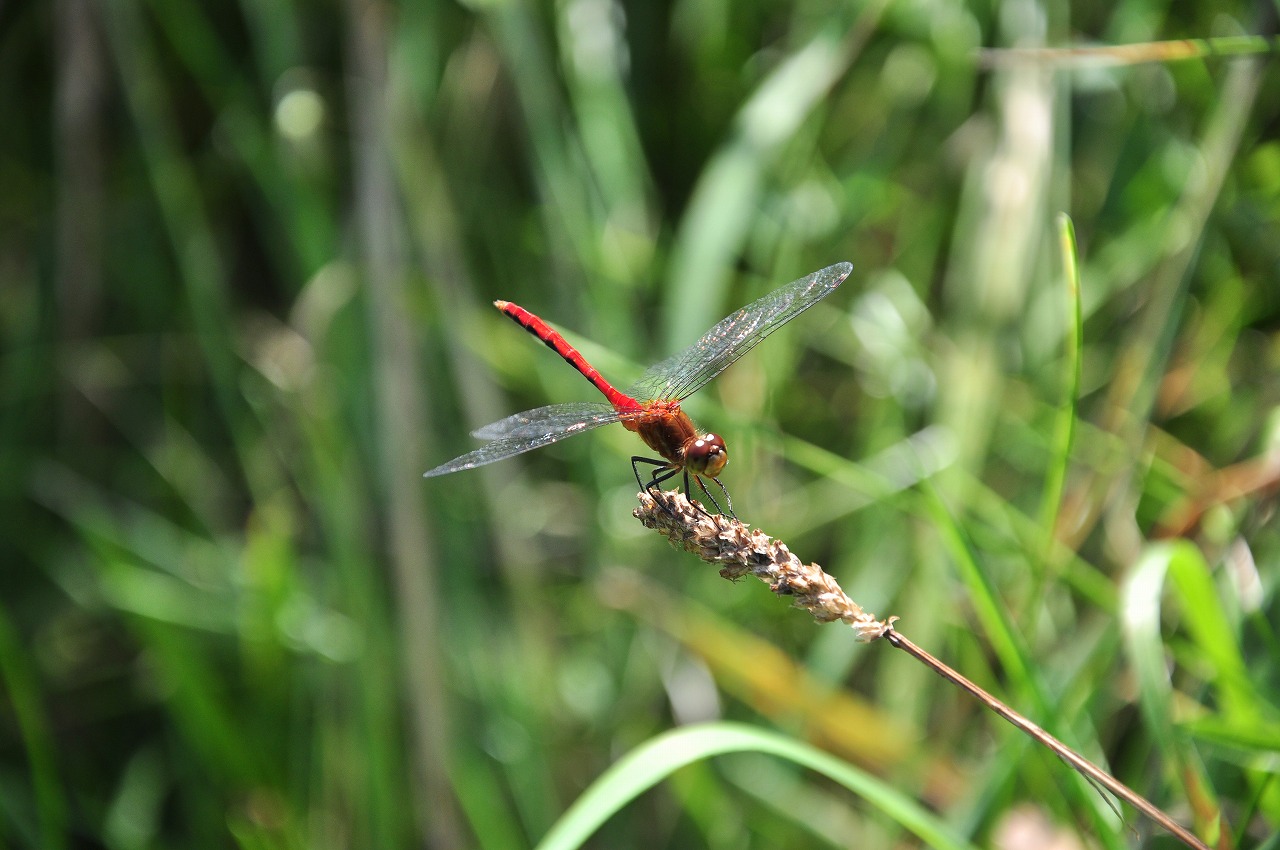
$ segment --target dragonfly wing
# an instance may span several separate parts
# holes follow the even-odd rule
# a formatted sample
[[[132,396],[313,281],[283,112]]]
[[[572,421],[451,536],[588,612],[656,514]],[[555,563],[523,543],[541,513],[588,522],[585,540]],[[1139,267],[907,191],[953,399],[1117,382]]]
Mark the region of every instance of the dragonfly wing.
[[[424,473],[424,477],[432,477],[473,468],[505,459],[541,447],[618,420],[620,415],[610,406],[596,403],[554,405],[520,413],[478,429],[472,435],[492,442]]]
[[[473,437],[486,440],[493,440],[521,436],[540,436],[550,432],[564,430],[567,435],[617,421],[620,415],[609,405],[599,402],[581,402],[546,406],[515,414],[504,419],[479,428],[472,432]]]
[[[691,347],[653,366],[628,390],[628,394],[641,399],[683,399],[699,389],[768,336],[835,289],[852,272],[852,265],[846,262],[822,269],[773,291],[722,320]]]

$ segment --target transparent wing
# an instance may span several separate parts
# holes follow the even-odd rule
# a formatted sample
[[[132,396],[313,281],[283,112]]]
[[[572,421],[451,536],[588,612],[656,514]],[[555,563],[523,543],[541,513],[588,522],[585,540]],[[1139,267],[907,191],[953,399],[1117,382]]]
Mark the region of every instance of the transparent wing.
[[[550,433],[564,431],[569,435],[620,420],[620,414],[608,404],[601,402],[578,402],[546,406],[522,412],[474,430],[471,436],[486,440],[506,439],[520,437],[540,437]]]
[[[777,289],[722,320],[691,347],[653,366],[628,390],[628,394],[640,399],[684,399],[698,390],[769,335],[834,290],[852,272],[852,265],[846,262],[825,268]]]
[[[607,404],[591,402],[547,406],[519,413],[473,431],[473,436],[491,441],[486,445],[426,472],[423,477],[432,477],[473,468],[508,458],[619,420],[622,416]]]

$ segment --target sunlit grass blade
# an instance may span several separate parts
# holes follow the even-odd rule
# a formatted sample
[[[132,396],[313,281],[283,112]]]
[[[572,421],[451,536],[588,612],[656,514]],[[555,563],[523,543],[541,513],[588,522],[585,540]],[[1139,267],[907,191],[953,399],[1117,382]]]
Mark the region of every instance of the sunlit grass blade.
[[[1027,65],[1068,69],[1123,66],[1147,63],[1262,55],[1280,51],[1280,40],[1272,37],[1243,35],[1140,43],[1120,45],[1079,45],[1063,47],[1025,48],[992,48],[979,51],[979,61],[984,68],[993,68]]]
[[[942,541],[956,566],[983,633],[992,646],[1010,683],[1008,701],[1041,723],[1070,746],[1080,749],[1067,719],[1058,715],[1053,700],[1036,663],[1004,600],[1000,597],[979,560],[968,534],[947,508],[932,481],[925,481],[921,488],[924,505],[938,530]],[[1093,819],[1096,827],[1106,833],[1107,813],[1103,811],[1103,805],[1081,777],[1079,782],[1064,785],[1076,805]]]
[[[1256,60],[1232,64],[1224,78],[1220,99],[1207,119],[1197,148],[1205,168],[1201,179],[1186,184],[1168,218],[1174,225],[1164,229],[1160,262],[1146,283],[1149,305],[1126,335],[1126,343],[1116,359],[1115,376],[1109,388],[1106,430],[1121,433],[1135,457],[1144,438],[1180,324],[1181,317],[1188,306],[1187,293],[1191,282],[1189,274],[1204,237],[1205,226],[1224,186],[1224,182],[1247,127],[1252,107],[1259,95],[1263,70]]]
[[[767,170],[853,59],[859,47],[857,27],[847,33],[824,29],[785,59],[760,85],[738,113],[733,134],[705,165],[675,236],[671,254],[671,283],[663,306],[664,346],[675,351],[710,325],[722,304],[727,272],[747,239]],[[872,19],[879,15],[882,3],[867,5],[865,14]]]
[[[1208,565],[1202,557],[1173,557],[1169,563],[1170,588],[1175,592],[1186,630],[1206,663],[1203,668],[1212,672],[1218,705],[1224,715],[1246,726],[1260,719],[1267,713],[1267,707],[1257,691],[1240,650],[1240,644]],[[1273,712],[1280,707],[1274,704],[1269,707]]]
[[[571,850],[584,846],[597,829],[613,815],[681,767],[719,755],[738,752],[752,752],[778,757],[815,771],[840,784],[884,815],[892,818],[931,847],[955,850],[972,846],[943,823],[886,782],[799,741],[768,731],[739,724],[721,723],[677,729],[654,738],[617,762],[592,784],[539,843],[538,850]]]
[[[1137,674],[1139,704],[1145,721],[1145,734],[1157,747],[1167,765],[1165,782],[1173,782],[1194,805],[1198,831],[1202,836],[1217,831],[1220,814],[1213,787],[1200,762],[1188,744],[1186,734],[1174,717],[1175,695],[1169,673],[1164,640],[1161,633],[1163,591],[1168,573],[1203,568],[1203,555],[1188,542],[1154,545],[1148,548],[1125,585],[1120,613],[1128,658]],[[1196,600],[1193,604],[1214,605],[1216,601],[1212,597]]]
[[[1215,712],[1200,725],[1181,723],[1187,734],[1195,738],[1207,733],[1234,747],[1258,747],[1280,752],[1280,704],[1259,691],[1242,651],[1241,640],[1233,623],[1239,622],[1238,612],[1228,610],[1229,603],[1215,583],[1207,563],[1197,550],[1195,556],[1172,557],[1168,565],[1169,585],[1177,601],[1182,621],[1194,644],[1194,651],[1182,662],[1206,673],[1213,687]],[[1184,781],[1192,786],[1188,794],[1202,820],[1212,822],[1222,817],[1216,795],[1210,786],[1207,770],[1197,758],[1194,770],[1183,770]],[[1255,804],[1270,812],[1280,807],[1280,783],[1276,782],[1274,772],[1250,769],[1248,780],[1255,790]]]
[[[984,632],[1009,677],[1029,694],[1036,697],[1041,709],[1046,708],[1046,700],[1036,684],[1024,642],[1016,630],[1005,605],[999,597],[989,578],[980,565],[975,552],[962,527],[952,514],[931,482],[926,480],[921,487],[924,504],[934,522],[967,590]]]
[[[1082,303],[1074,226],[1066,213],[1058,216],[1059,243],[1062,255],[1068,322],[1064,337],[1066,382],[1053,426],[1039,520],[1045,539],[1041,552],[1042,561],[1047,561],[1059,513],[1076,430],[1077,408],[1082,372],[1083,332]]]
[[[473,752],[456,753],[452,760],[451,777],[460,807],[467,820],[478,846],[484,850],[521,850],[528,846],[517,829],[514,819],[494,816],[494,800],[501,798],[503,787],[501,781],[492,769],[492,760],[485,754]]]

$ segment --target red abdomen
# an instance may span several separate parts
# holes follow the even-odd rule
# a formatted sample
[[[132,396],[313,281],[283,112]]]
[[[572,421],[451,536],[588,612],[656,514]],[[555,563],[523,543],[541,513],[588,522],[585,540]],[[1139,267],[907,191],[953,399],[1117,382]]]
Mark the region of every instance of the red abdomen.
[[[620,413],[641,410],[641,405],[634,399],[616,389],[574,348],[559,334],[538,317],[525,309],[511,302],[499,300],[493,303],[502,312],[553,350],[591,382]]]

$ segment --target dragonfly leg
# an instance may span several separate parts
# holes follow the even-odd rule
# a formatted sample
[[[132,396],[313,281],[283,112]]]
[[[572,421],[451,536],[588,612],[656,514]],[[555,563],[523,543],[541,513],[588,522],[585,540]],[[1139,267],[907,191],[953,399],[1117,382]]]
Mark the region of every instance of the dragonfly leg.
[[[701,476],[694,475],[702,491],[714,506],[718,513],[729,517],[735,520],[738,519],[732,508],[732,504],[730,495],[725,487],[718,477],[708,476],[720,489],[726,501],[726,505],[723,510],[714,495],[706,486]],[[688,489],[687,474],[686,472],[686,490]]]
[[[677,474],[683,472],[683,487],[685,494],[691,497],[690,473],[687,468],[672,465],[668,462],[634,455],[631,460],[638,485],[646,491],[651,491]],[[702,476],[694,474],[693,477],[700,489],[715,508],[716,512],[737,519],[732,509],[731,497],[721,481],[717,477],[708,476],[720,489],[726,501],[726,505],[723,509],[716,498],[706,486]],[[638,467],[642,463],[655,467],[648,482],[642,481]],[[713,516],[694,501],[695,507],[706,516]]]
[[[633,472],[640,487],[647,492],[651,492],[660,485],[680,472],[683,467],[673,466],[670,462],[639,456],[632,456]],[[638,468],[641,463],[653,466],[652,474],[648,482],[642,481]],[[686,475],[686,492],[687,490],[687,473]]]
[[[666,480],[679,471],[680,467],[673,467],[669,462],[640,456],[635,456],[631,458],[633,470],[638,486],[645,490],[651,490],[656,484]],[[641,463],[653,466],[652,475],[650,481],[646,483],[641,478],[638,467]]]

